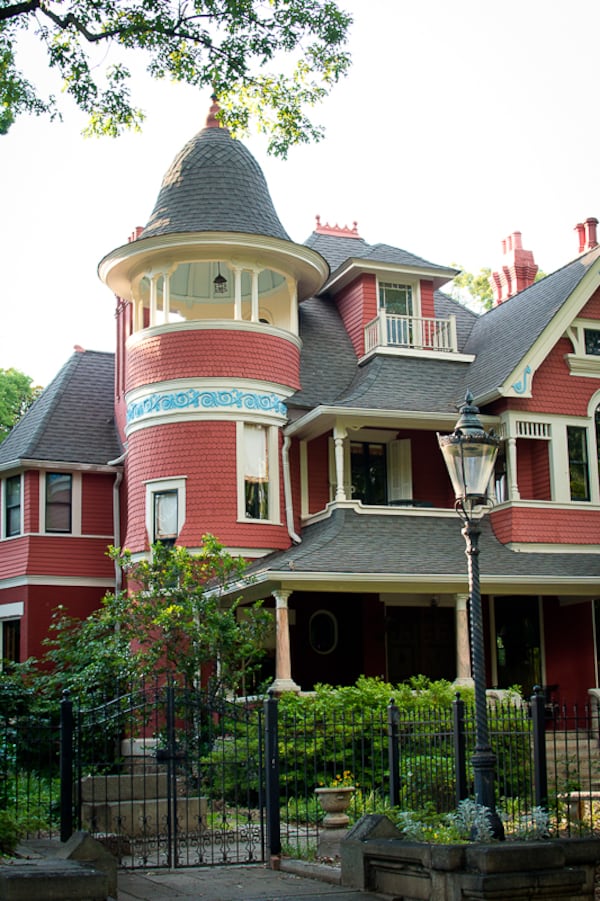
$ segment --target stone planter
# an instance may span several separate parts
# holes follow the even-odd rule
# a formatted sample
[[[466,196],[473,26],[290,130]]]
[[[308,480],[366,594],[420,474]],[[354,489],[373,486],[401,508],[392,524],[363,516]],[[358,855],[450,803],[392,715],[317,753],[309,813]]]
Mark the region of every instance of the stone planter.
[[[600,858],[600,838],[484,843],[470,843],[446,845],[405,840],[387,818],[373,815],[362,818],[348,833],[341,845],[342,884],[411,901],[457,901],[468,898],[484,901],[507,899],[517,901],[539,897],[547,901],[593,901],[595,872]]]
[[[345,828],[349,822],[349,818],[346,812],[350,804],[355,787],[353,786],[342,786],[340,787],[319,787],[315,789],[315,793],[320,804],[325,812],[325,816],[323,822],[323,827],[334,829]]]

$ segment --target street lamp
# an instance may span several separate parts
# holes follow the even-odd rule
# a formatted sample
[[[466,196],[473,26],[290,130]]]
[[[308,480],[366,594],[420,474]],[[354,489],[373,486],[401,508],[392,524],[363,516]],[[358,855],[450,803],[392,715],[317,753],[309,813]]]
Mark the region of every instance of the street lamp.
[[[497,438],[485,431],[479,419],[479,408],[473,404],[473,395],[467,391],[464,403],[459,407],[460,416],[451,435],[438,435],[438,440],[450,477],[456,497],[455,508],[463,524],[462,533],[465,539],[468,564],[471,645],[471,653],[475,695],[475,722],[476,744],[472,759],[476,802],[489,810],[490,825],[494,838],[504,838],[503,826],[495,808],[494,783],[495,755],[489,743],[486,691],[485,657],[479,567],[479,554],[480,520],[491,504],[488,494],[488,486],[492,476],[500,442]]]

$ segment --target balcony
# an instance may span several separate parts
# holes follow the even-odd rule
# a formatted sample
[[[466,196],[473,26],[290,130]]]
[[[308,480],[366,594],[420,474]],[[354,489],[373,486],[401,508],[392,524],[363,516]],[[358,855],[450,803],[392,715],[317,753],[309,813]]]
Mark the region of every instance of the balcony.
[[[377,318],[373,319],[365,328],[365,353],[369,353],[379,347],[391,347],[451,353],[457,353],[456,320],[454,316],[445,319],[432,317],[424,317],[390,314],[382,310]]]

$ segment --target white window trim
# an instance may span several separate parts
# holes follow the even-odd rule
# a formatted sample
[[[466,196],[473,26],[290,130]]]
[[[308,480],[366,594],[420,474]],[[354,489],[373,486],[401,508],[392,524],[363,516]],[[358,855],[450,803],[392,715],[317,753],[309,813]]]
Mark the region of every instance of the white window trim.
[[[0,530],[0,540],[4,540],[15,539],[23,536],[24,530],[24,474],[14,474],[20,477],[20,513],[19,534],[8,536],[6,528],[7,512],[7,501],[6,482],[8,478],[12,478],[14,476],[9,476],[3,479],[1,487],[2,491],[1,517]]]
[[[585,329],[600,331],[600,321],[591,319],[575,319],[566,330],[566,337],[571,341],[573,348],[573,353],[567,354],[565,358],[571,375],[585,377],[600,378],[600,356],[587,354],[585,348]]]
[[[254,420],[236,420],[236,461],[237,483],[237,521],[246,523],[263,524],[281,524],[279,495],[280,491],[279,443],[279,428],[268,421]],[[269,481],[269,514],[267,519],[257,519],[246,517],[245,478],[244,440],[244,430],[246,425],[263,425],[267,432],[267,446]]]
[[[82,533],[82,476],[81,472],[59,468],[48,470],[48,474],[63,473],[70,475],[72,492],[71,501],[71,530],[67,532],[46,531],[46,471],[40,472],[39,497],[39,513],[40,531],[45,534],[58,537],[74,536],[79,537]]]
[[[145,523],[149,544],[151,545],[155,542],[154,533],[154,495],[169,491],[177,491],[177,509],[178,513],[177,534],[180,534],[186,519],[186,485],[187,477],[181,476],[152,480],[145,483],[146,490],[145,501]]]
[[[376,280],[377,294],[377,313],[386,308],[381,306],[381,294],[380,290],[381,286],[409,286],[412,290],[412,303],[413,309],[411,315],[416,318],[421,318],[421,281],[419,278],[405,277],[400,274],[396,277],[392,273],[385,276],[377,276]]]

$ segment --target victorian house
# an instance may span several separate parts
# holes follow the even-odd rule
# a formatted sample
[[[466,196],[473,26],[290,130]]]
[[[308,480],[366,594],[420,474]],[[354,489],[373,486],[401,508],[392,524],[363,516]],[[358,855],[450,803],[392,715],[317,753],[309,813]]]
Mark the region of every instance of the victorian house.
[[[246,601],[262,598],[274,610],[276,626],[264,674],[281,690],[310,689],[316,682],[351,683],[362,673],[399,681],[416,674],[469,681],[470,675],[465,547],[436,433],[452,432],[464,393],[472,391],[484,425],[503,439],[491,491],[496,504],[483,522],[480,562],[490,686],[545,684],[557,696],[580,701],[597,684],[596,599],[600,598],[600,413],[600,264],[594,218],[578,226],[573,261],[537,282],[534,258],[516,232],[504,241],[504,263],[494,275],[495,306],[483,315],[474,314],[442,291],[456,271],[387,244],[369,244],[356,229],[318,223],[304,245],[291,241],[277,215],[263,175],[249,151],[219,126],[213,106],[204,128],[183,147],[166,174],[149,222],[101,260],[98,273],[116,299],[116,354],[77,350],[0,448],[2,514],[0,538],[0,619],[3,658],[36,656],[56,604],[84,617],[119,580],[104,550],[113,543],[143,555],[157,539],[198,549],[203,533],[213,533],[228,549],[250,560],[249,579],[231,589]]]

